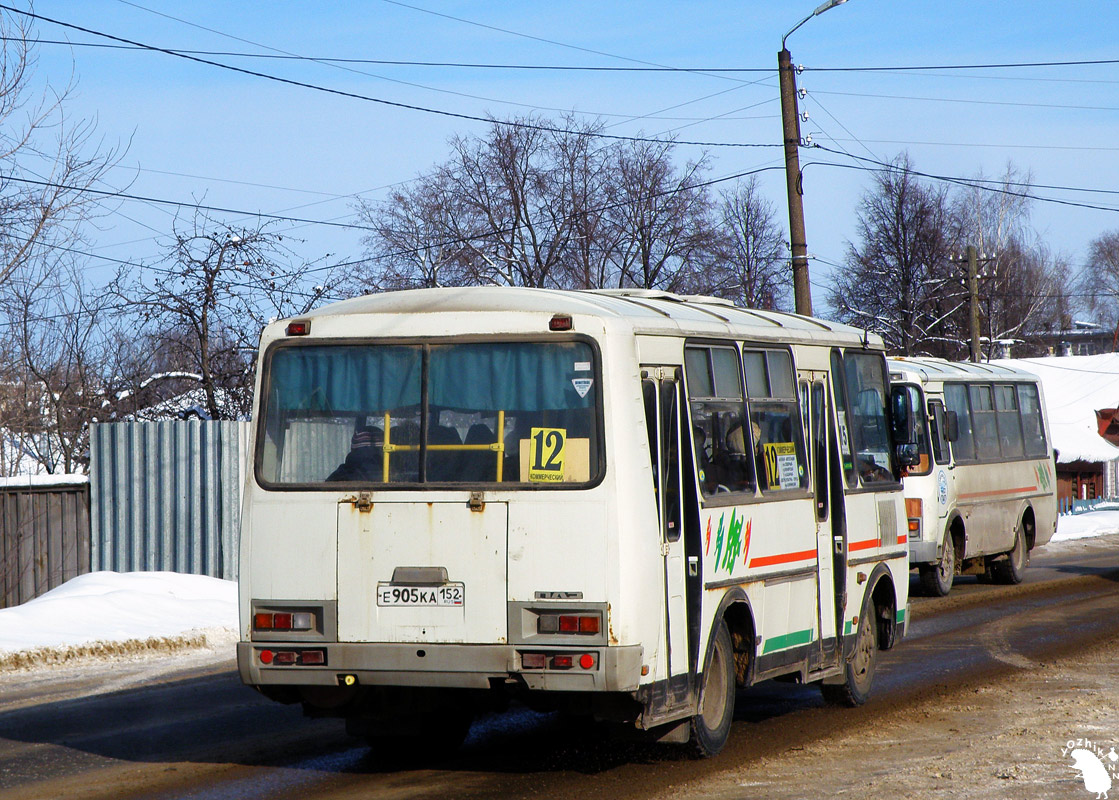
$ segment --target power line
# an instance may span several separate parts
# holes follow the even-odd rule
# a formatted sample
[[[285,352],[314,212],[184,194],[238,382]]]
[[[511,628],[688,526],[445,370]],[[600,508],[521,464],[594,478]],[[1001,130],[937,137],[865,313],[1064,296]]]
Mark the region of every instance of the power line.
[[[818,144],[812,144],[813,148],[875,165],[874,168],[857,165],[828,162],[810,162],[804,166],[811,164],[871,172],[894,170],[915,176],[978,189],[990,192],[1055,204],[1102,211],[1119,212],[1119,208],[1098,205],[1035,195],[1025,192],[1018,192],[998,186],[988,186],[981,182],[963,178],[926,173],[877,160],[826,147]],[[1067,191],[1077,191],[1072,187],[1063,187]]]
[[[773,67],[673,66],[622,66],[463,62],[353,58],[334,56],[311,56],[283,53],[251,53],[242,51],[177,48],[166,48],[170,52],[177,54],[216,57],[233,57],[259,60],[300,61],[327,64],[419,67],[519,71],[546,71],[648,73],[700,73],[749,74],[774,73]],[[1105,60],[1032,62],[993,64],[983,64],[859,67],[816,67],[801,65],[804,72],[859,72],[902,73],[935,70],[966,70],[1105,65],[1119,64],[1119,59]],[[38,39],[37,44],[68,46],[82,48],[144,51],[148,48],[137,45]],[[1053,82],[1113,83],[1117,81],[1101,81],[1086,79],[1061,79],[1030,77],[1016,77],[1009,80]],[[0,37],[0,41],[25,41],[17,37]],[[993,76],[964,76],[987,79]],[[168,17],[189,24],[195,24],[173,17]],[[219,31],[203,28],[224,35]]]
[[[388,100],[318,85],[243,68],[204,58],[180,53],[47,17],[31,12],[0,4],[0,9],[52,24],[173,56],[198,63],[249,76],[347,98],[361,100],[387,106],[457,119],[494,124],[548,133],[581,135],[608,140],[707,147],[758,148],[783,147],[778,143],[713,142],[675,140],[669,141],[645,137],[624,136],[585,131],[578,131],[519,121],[501,121],[493,118],[455,112]]]
[[[1071,105],[1063,104],[1029,103],[980,99],[928,97],[861,93],[834,91],[815,91],[819,94],[876,99],[905,100],[911,101],[957,103],[990,106],[1057,109],[1062,110],[1114,111],[1119,111],[1119,107]]]

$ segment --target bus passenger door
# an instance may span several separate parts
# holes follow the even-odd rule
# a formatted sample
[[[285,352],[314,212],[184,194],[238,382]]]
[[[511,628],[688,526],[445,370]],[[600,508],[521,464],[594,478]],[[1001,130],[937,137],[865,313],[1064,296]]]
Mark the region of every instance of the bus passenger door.
[[[845,549],[842,537],[843,527],[841,517],[844,508],[841,490],[837,499],[829,443],[834,440],[834,427],[829,409],[826,376],[819,374],[809,374],[810,382],[801,382],[802,408],[806,408],[807,432],[810,454],[812,485],[817,528],[818,598],[821,656],[824,664],[834,660],[843,611],[837,596],[845,585]]]
[[[689,626],[687,580],[689,566],[698,571],[698,557],[693,560],[687,558],[684,527],[683,478],[685,473],[681,468],[681,387],[678,368],[672,367],[644,368],[643,393],[653,470],[660,532],[660,545],[663,556],[665,602],[665,649],[668,668],[670,703],[681,702],[687,699],[689,688]]]

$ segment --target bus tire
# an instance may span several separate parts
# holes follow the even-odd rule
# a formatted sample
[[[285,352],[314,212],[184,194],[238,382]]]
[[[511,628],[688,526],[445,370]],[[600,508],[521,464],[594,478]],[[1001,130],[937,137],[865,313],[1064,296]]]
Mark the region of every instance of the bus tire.
[[[1022,582],[1025,570],[1029,562],[1029,555],[1025,540],[1022,534],[1022,526],[1020,525],[1016,528],[1013,548],[1006,554],[1006,558],[991,562],[990,566],[993,579],[997,583],[1009,585],[1015,585]]]
[[[956,566],[955,546],[952,535],[950,533],[945,536],[941,557],[936,564],[923,564],[919,566],[919,575],[922,588],[928,596],[941,597],[946,596],[952,588]]]
[[[855,707],[864,704],[869,697],[876,667],[878,647],[876,631],[875,608],[872,606],[864,611],[858,627],[855,650],[845,666],[844,680],[837,684],[821,684],[821,690],[825,701],[831,704]]]
[[[736,689],[734,653],[731,638],[725,622],[721,620],[715,629],[707,664],[703,674],[697,714],[691,718],[690,748],[696,757],[710,757],[720,752],[727,742],[733,718]]]

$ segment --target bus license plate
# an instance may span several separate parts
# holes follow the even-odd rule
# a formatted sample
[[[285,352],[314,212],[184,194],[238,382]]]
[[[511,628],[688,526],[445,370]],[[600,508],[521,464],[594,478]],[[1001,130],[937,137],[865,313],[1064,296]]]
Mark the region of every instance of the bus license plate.
[[[464,606],[464,583],[448,583],[440,586],[407,586],[388,584],[377,584],[377,606],[409,606],[413,607]]]

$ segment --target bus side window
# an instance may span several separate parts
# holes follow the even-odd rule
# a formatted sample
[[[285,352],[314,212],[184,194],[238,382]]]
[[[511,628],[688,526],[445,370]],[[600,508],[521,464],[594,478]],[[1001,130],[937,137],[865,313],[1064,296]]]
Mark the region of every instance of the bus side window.
[[[746,419],[741,368],[737,350],[731,347],[698,346],[685,348],[685,369],[696,466],[702,492],[706,496],[729,492],[752,492],[754,488],[753,459],[747,453],[749,439],[745,429]]]
[[[928,404],[928,409],[931,433],[932,446],[936,463],[942,465],[949,464],[950,458],[947,436],[947,426],[944,405],[938,400],[931,400]]]
[[[1035,457],[1047,455],[1047,447],[1037,387],[1030,384],[1018,384],[1017,388],[1026,455]]]
[[[945,384],[944,391],[945,404],[948,410],[955,412],[957,416],[959,436],[952,446],[952,451],[956,462],[976,460],[976,454],[972,431],[972,425],[968,400],[967,385],[960,383]]]

